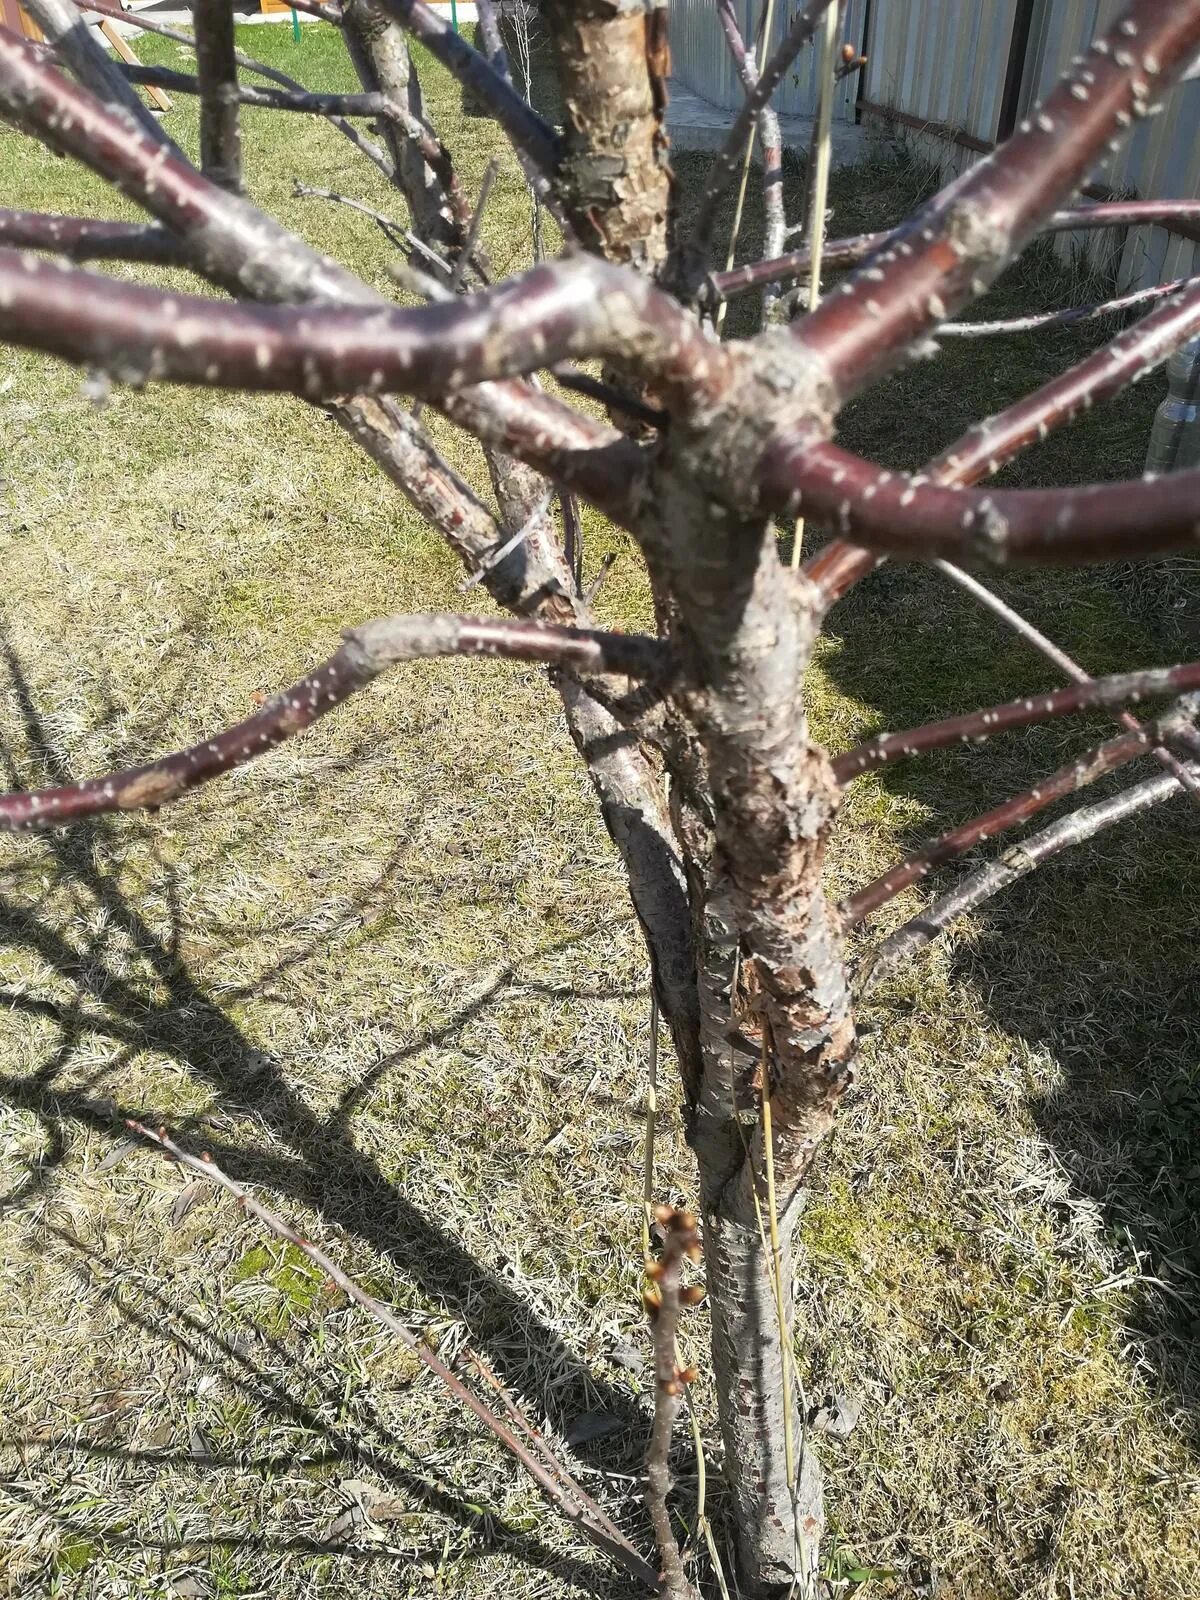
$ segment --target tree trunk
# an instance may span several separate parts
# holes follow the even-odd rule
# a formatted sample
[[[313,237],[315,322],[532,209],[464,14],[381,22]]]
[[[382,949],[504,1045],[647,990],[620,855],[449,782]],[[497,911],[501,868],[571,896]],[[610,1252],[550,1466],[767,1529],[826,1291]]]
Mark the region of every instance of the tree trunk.
[[[712,1331],[712,1361],[725,1454],[725,1475],[734,1500],[739,1571],[745,1587],[755,1594],[793,1585],[802,1597],[812,1592],[823,1528],[823,1493],[821,1467],[813,1450],[805,1448],[798,1389],[794,1376],[786,1388],[770,1247],[763,1239],[745,1179],[740,1175],[711,1209],[705,1204],[703,1234]],[[792,1325],[791,1224],[781,1241],[784,1314],[789,1331]],[[793,1411],[794,1493],[789,1482],[784,1427],[785,1393]]]

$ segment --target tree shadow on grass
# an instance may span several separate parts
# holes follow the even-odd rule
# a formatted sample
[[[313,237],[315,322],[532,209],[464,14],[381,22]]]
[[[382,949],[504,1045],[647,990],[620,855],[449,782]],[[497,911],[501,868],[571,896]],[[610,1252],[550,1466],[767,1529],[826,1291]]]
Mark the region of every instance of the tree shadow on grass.
[[[1029,1104],[1033,1119],[1056,1153],[1076,1195],[1095,1202],[1111,1245],[1140,1275],[1128,1324],[1162,1384],[1192,1410],[1200,1403],[1200,1054],[1200,966],[1196,959],[1196,908],[1200,901],[1200,815],[1181,797],[1056,858],[976,912],[969,941],[951,933],[951,981],[977,994],[1000,1029],[1048,1054],[1062,1072],[1061,1086]],[[839,687],[871,708],[870,727],[901,728],[1058,684],[1056,672],[931,570],[886,567],[846,598],[830,622],[837,641],[825,664]],[[1110,719],[1078,718],[884,770],[883,793],[920,807],[926,819],[901,829],[895,859],[942,831],[1023,789],[1115,730]],[[1166,625],[1157,644],[1146,623],[1125,613],[1111,573],[1029,574],[990,582],[1095,671],[1173,659],[1178,640]],[[1037,818],[1032,828],[1155,772],[1148,757]],[[1019,829],[932,876],[920,893],[933,896],[1022,836]]]
[[[73,1432],[8,1439],[27,1466],[45,1455],[125,1466],[135,1474],[160,1470],[206,1477],[224,1471],[259,1474],[267,1483],[309,1475],[334,1483],[367,1470],[404,1503],[455,1527],[471,1541],[454,1552],[455,1565],[472,1556],[502,1551],[587,1593],[613,1593],[612,1575],[600,1555],[585,1563],[550,1548],[532,1534],[477,1504],[477,1493],[447,1478],[401,1439],[367,1396],[356,1395],[352,1426],[333,1419],[345,1412],[345,1389],[259,1325],[250,1323],[251,1340],[188,1312],[126,1264],[85,1243],[66,1228],[48,1223],[43,1231],[87,1268],[87,1287],[102,1283],[106,1304],[143,1338],[195,1371],[214,1377],[250,1406],[262,1427],[296,1431],[312,1440],[312,1449],[253,1454],[240,1449],[198,1448],[184,1418],[176,1415],[174,1433],[181,1448],[139,1448],[111,1441],[89,1442]],[[223,1526],[207,1533],[157,1540],[123,1516],[108,1522],[67,1516],[28,1482],[14,1487],[32,1511],[52,1520],[60,1530],[107,1550],[156,1551],[164,1560],[224,1550],[240,1554],[343,1557],[354,1566],[384,1564],[415,1569],[439,1565],[445,1553],[441,1539],[427,1548],[395,1549],[405,1538],[387,1538],[387,1521],[381,1522],[388,1549],[354,1538],[352,1526],[365,1527],[368,1519],[345,1518],[350,1499],[325,1508],[327,1523],[288,1535],[264,1534],[251,1508],[241,1520],[232,1506]]]
[[[197,982],[180,953],[183,933],[180,909],[168,892],[169,931],[161,936],[120,886],[111,858],[115,838],[138,824],[94,819],[66,831],[42,835],[33,846],[56,887],[68,886],[79,909],[82,935],[77,942],[43,913],[40,897],[0,889],[0,942],[35,956],[71,988],[67,997],[46,998],[14,986],[0,994],[0,1003],[13,1012],[50,1021],[58,1032],[54,1045],[30,1072],[0,1075],[0,1101],[37,1118],[45,1132],[45,1148],[25,1182],[3,1199],[9,1213],[48,1196],[64,1159],[70,1127],[123,1137],[125,1117],[167,1121],[183,1144],[201,1142],[236,1180],[314,1207],[330,1225],[365,1242],[427,1297],[463,1323],[469,1343],[487,1355],[496,1373],[517,1392],[537,1398],[552,1384],[567,1414],[603,1409],[620,1423],[612,1439],[580,1446],[580,1457],[615,1466],[614,1451],[639,1450],[646,1425],[630,1393],[597,1376],[514,1288],[475,1260],[449,1231],[410,1202],[353,1139],[351,1113],[395,1062],[453,1037],[521,980],[518,969],[510,965],[444,1023],[374,1065],[328,1117],[314,1113],[288,1081],[283,1069],[256,1049],[216,998]],[[216,1113],[176,1116],[169,1105],[124,1104],[96,1088],[96,1078],[64,1082],[78,1051],[89,1037],[117,1044],[125,1059],[147,1049],[176,1062],[216,1096]],[[50,783],[71,778],[46,728],[16,652],[6,638],[0,641],[10,692],[19,710],[27,749]],[[209,1121],[224,1122],[223,1112],[257,1120],[290,1155],[225,1139]],[[137,952],[147,978],[129,975],[115,948],[118,940]],[[588,927],[553,948],[566,948],[597,931]],[[15,762],[8,759],[8,780],[16,780]],[[97,1077],[113,1074],[111,1059]]]

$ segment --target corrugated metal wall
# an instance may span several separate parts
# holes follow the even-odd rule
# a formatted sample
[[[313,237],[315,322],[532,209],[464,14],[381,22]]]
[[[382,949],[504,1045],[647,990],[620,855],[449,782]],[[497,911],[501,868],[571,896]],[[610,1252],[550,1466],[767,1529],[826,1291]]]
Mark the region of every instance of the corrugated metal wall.
[[[894,108],[920,120],[944,124],[986,142],[995,141],[1018,0],[909,0],[902,4],[881,0],[873,9],[864,95],[868,101]]]
[[[670,0],[670,38],[673,74],[688,88],[716,106],[733,110],[741,106],[745,94],[731,62],[713,0]],[[772,100],[776,110],[785,115],[814,115],[817,97],[815,50],[804,50]],[[756,40],[766,11],[765,0],[735,0],[743,38]],[[847,0],[844,38],[861,39],[869,0]],[[834,111],[835,118],[853,121],[856,86],[849,78],[840,89]],[[776,0],[771,49],[781,40],[791,22],[791,8],[787,0]]]
[[[971,143],[997,140],[1015,28],[1020,22],[1021,0],[872,0],[849,0],[843,37],[861,45],[869,11],[868,62],[862,92],[866,104],[901,114],[903,136],[949,175],[977,160],[977,153],[947,135],[953,129]],[[1200,79],[1176,87],[1159,115],[1135,126],[1117,154],[1093,173],[1092,179],[1123,195],[1200,198]],[[1022,117],[1053,85],[1075,57],[1120,9],[1123,0],[1034,0],[1015,111]],[[744,95],[728,56],[713,0],[669,0],[673,72],[688,88],[718,106],[736,109]],[[1200,245],[1156,229],[1130,230],[1124,240],[1119,272],[1122,284],[1141,285],[1200,272]],[[805,50],[773,102],[782,114],[811,115],[815,109],[815,50]],[[1099,262],[1113,245],[1112,235],[1065,235],[1058,243],[1062,254],[1086,247]],[[736,0],[744,36],[752,38],[765,10],[765,0]],[[841,90],[834,117],[854,120],[857,85],[852,77]],[[778,0],[773,39],[781,37],[790,20],[787,0]],[[887,119],[869,110],[864,119],[885,128]]]
[[[1120,193],[1146,197],[1200,198],[1200,80],[1179,84],[1167,97],[1159,114],[1132,127],[1117,153],[1095,170],[1090,179]],[[1121,0],[1038,0],[1022,84],[1021,109],[1022,116],[1047,93],[1073,60],[1122,9]],[[1130,230],[1124,245],[1119,274],[1121,283],[1140,286],[1200,272],[1200,246],[1155,227]],[[1071,235],[1060,241],[1060,250],[1104,248],[1096,235]]]

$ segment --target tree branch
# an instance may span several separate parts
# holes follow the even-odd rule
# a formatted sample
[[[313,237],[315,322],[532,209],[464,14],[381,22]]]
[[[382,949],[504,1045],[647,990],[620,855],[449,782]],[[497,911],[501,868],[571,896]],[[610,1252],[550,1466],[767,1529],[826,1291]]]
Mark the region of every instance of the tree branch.
[[[550,626],[533,621],[417,615],[379,619],[346,632],[343,647],[313,672],[273,698],[248,719],[203,742],[150,763],[72,785],[0,795],[0,829],[57,827],[79,818],[123,810],[156,809],[192,789],[246,763],[302,731],[397,662],[449,655],[483,655],[549,663],[574,670],[656,677],[668,671],[669,652],[657,639]]]
[[[0,107],[52,147],[66,151],[121,188],[178,233],[189,260],[210,279],[238,292],[283,301],[319,300],[390,308],[391,302],[238,197],[219,190],[188,165],[163,154],[39,56],[24,40],[0,29]],[[612,430],[520,385],[491,385],[443,402],[444,409],[488,444],[518,452],[622,521],[641,474],[639,451]],[[396,474],[402,442],[394,437],[375,440],[374,456],[407,493],[410,486]],[[351,399],[338,413],[362,443],[371,435],[361,416],[352,421],[346,414],[363,403]],[[393,434],[398,424],[376,406],[373,425]],[[424,469],[417,460],[418,484]]]
[[[806,0],[780,44],[765,65],[752,92],[748,94],[708,172],[690,235],[680,254],[678,273],[684,291],[694,295],[703,279],[722,197],[735,174],[747,141],[762,109],[768,105],[775,91],[797,54],[811,39],[826,8],[837,0]]]
[[[941,557],[964,564],[1063,563],[1142,559],[1194,545],[1200,534],[1200,471],[1179,472],[1162,478],[1054,489],[976,490],[932,484],[924,474],[915,477],[888,472],[808,433],[770,443],[762,460],[763,505],[783,512],[823,519],[868,548],[906,559],[931,560]]]
[[[166,147],[182,159],[179,149],[122,75],[118,68],[87,27],[74,0],[29,0],[25,8],[38,25],[46,39],[80,82],[90,89],[105,104],[119,109],[157,145]]]
[[[877,735],[833,761],[833,771],[843,785],[857,776],[903,759],[961,743],[981,742],[994,735],[1080,711],[1138,703],[1144,699],[1175,695],[1200,687],[1200,661],[1167,668],[1156,668],[1093,679],[1045,694],[1012,701],[893,734]]]
[[[241,138],[238,113],[239,96],[235,55],[232,0],[194,0],[193,9],[198,69],[197,85],[200,98],[200,145],[202,170],[219,186],[233,193],[242,193]]]
[[[259,306],[174,295],[8,251],[0,252],[0,335],[109,373],[119,381],[165,380],[247,390],[285,390],[316,400],[343,393],[403,392],[434,400],[494,380],[519,376],[576,357],[609,357],[648,379],[669,406],[691,410],[716,397],[725,368],[718,351],[683,310],[633,273],[588,256],[547,263],[492,289],[465,298],[411,309],[380,305]]]
[[[856,924],[938,866],[950,862],[995,835],[1022,824],[1054,802],[1082,788],[1144,754],[1162,734],[1156,729],[1123,734],[1094,748],[1001,805],[945,833],[843,901],[840,908],[846,928]]]
[[[1107,828],[1166,800],[1181,791],[1173,776],[1163,773],[1144,781],[1108,799],[1069,814],[1011,848],[1000,859],[981,868],[883,941],[864,965],[860,978],[860,994],[867,990],[946,929],[953,922],[1012,885],[1065,848],[1089,840]]]
[[[379,116],[392,158],[393,181],[406,198],[414,230],[428,243],[455,257],[470,221],[470,206],[460,185],[449,153],[429,126],[421,88],[404,30],[371,0],[345,0],[344,43],[364,90],[380,92]],[[486,263],[481,262],[481,276],[486,277]]]
[[[0,209],[0,246],[43,251],[79,262],[91,260],[119,260],[176,266],[187,265],[177,239],[165,229],[155,225],[109,221],[27,211]]]
[[[766,104],[759,112],[756,125],[762,152],[762,184],[764,215],[763,255],[778,257],[782,251],[786,236],[786,222],[783,203],[782,144],[778,115]],[[734,0],[717,0],[717,14],[731,58],[747,95],[752,95],[757,87],[759,76],[757,64],[741,33],[735,13]],[[778,294],[769,287],[777,280],[765,276],[761,281],[768,291],[764,295],[763,313],[764,323],[771,321],[771,307]],[[732,267],[729,274],[709,276],[707,287],[711,289],[716,277],[731,276]],[[711,303],[719,303],[723,297],[718,291],[711,294]]]
[[[1200,288],[1198,284],[1005,410],[974,424],[926,466],[928,477],[943,485],[967,485],[993,473],[1033,442],[1045,439],[1053,428],[1064,426],[1097,403],[1111,398],[1156,369],[1200,330]],[[807,562],[804,571],[818,586],[830,605],[879,562],[879,555],[836,539]]]
[[[390,180],[394,170],[390,160],[383,150],[342,117],[330,114],[328,121]],[[234,60],[242,68],[290,90],[302,93],[307,92],[301,84],[276,68],[255,60],[239,48],[234,49]],[[196,43],[194,36],[144,12],[138,12],[135,26],[140,30],[151,32],[184,45],[195,51]],[[123,10],[115,0],[79,0],[79,10],[104,16],[130,25],[130,13]],[[122,70],[123,64],[112,63]]]
[[[535,207],[539,203],[547,209],[558,226],[566,244],[578,244],[578,238],[573,225],[550,179],[531,160],[524,150],[515,146],[515,152],[525,180],[534,198]],[[478,0],[477,13],[480,35],[490,63],[516,93],[507,56],[500,33],[495,7],[490,0]]]
[[[986,321],[944,322],[937,327],[938,335],[975,337],[1025,332],[1053,327],[1066,326],[1117,314],[1131,308],[1145,305],[1200,284],[1200,276],[1168,281],[1098,303],[1035,314],[1027,317]]]
[[[436,13],[420,0],[376,0],[380,9],[393,17],[428,49],[455,77],[487,104],[493,116],[517,149],[521,150],[547,178],[554,177],[559,157],[559,141],[553,129],[517,93],[485,57],[477,52]]]
[[[1056,212],[1039,227],[1040,234],[1093,229],[1158,225],[1168,228],[1173,224],[1195,225],[1200,222],[1200,200],[1167,200],[1111,201],[1088,207],[1067,208]],[[707,277],[704,301],[727,299],[769,282],[807,278],[811,265],[810,251],[804,248]],[[821,259],[829,269],[859,264],[891,241],[895,230],[885,230],[827,242]],[[729,5],[731,0],[719,0],[719,7]]]
[[[843,404],[905,359],[915,343],[989,286],[1053,208],[1081,184],[1113,135],[1146,115],[1191,61],[1200,43],[1200,0],[1132,0],[1132,4],[1074,65],[1036,113],[1006,143],[955,180],[892,235],[884,250],[790,331],[798,349],[816,357],[829,374]]]

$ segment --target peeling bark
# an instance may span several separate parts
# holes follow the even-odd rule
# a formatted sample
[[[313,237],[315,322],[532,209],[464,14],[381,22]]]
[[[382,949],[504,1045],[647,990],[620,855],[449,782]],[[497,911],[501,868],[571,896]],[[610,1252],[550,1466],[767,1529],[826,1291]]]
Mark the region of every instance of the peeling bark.
[[[560,191],[585,246],[611,260],[657,274],[667,260],[671,186],[665,129],[666,81],[669,61],[665,7],[620,5],[619,0],[547,0],[541,12],[551,38],[566,118],[565,146],[560,165]]]

